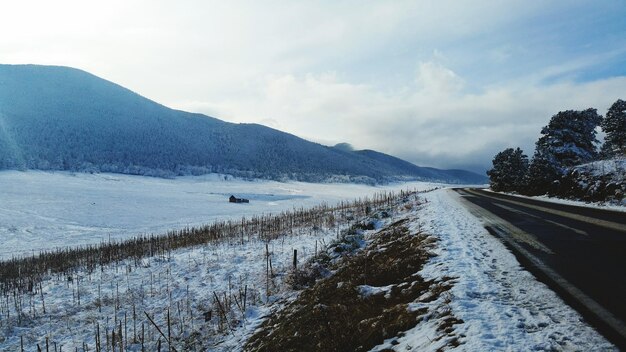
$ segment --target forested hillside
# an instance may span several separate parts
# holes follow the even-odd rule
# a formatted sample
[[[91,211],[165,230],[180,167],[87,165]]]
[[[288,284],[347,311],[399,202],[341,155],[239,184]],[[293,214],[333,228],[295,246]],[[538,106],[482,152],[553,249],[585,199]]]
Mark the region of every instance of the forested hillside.
[[[398,159],[370,151],[354,152],[325,146],[307,141],[292,135],[257,124],[233,124],[203,115],[174,110],[154,102],[118,85],[77,69],[62,67],[27,65],[0,65],[0,169],[28,169],[112,172],[166,177],[214,172],[246,177],[315,181],[336,180],[374,182],[403,178],[434,180],[458,183],[485,181],[482,177],[473,173],[420,168]]]

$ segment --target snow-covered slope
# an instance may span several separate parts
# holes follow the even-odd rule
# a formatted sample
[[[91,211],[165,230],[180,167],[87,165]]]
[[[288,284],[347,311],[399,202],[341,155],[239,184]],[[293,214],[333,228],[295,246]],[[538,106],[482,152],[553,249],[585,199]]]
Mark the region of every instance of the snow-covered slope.
[[[567,174],[563,177],[562,184],[562,195],[570,198],[597,202],[601,201],[619,205],[626,205],[626,158],[616,158],[612,159],[596,161],[576,166],[570,169]]]
[[[372,182],[405,177],[433,179],[418,169],[400,169],[379,159],[310,142],[289,134],[257,124],[232,124],[207,116],[172,110],[113,83],[79,70],[65,67],[26,65],[0,65],[0,169],[31,169],[93,171],[160,176],[203,174],[214,172],[269,179],[292,179],[312,181],[324,181],[333,177],[351,181]],[[466,176],[442,171],[443,178],[437,179],[458,183],[473,183]]]

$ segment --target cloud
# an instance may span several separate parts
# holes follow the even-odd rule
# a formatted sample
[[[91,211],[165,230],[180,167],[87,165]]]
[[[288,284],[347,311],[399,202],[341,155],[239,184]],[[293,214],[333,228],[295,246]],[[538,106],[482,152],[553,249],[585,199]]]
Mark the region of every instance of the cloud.
[[[417,164],[439,167],[470,167],[478,171],[488,167],[493,155],[506,147],[521,146],[530,156],[542,126],[547,124],[551,116],[561,110],[597,107],[602,114],[626,89],[626,76],[590,82],[565,82],[544,86],[517,86],[488,88],[479,93],[463,91],[463,79],[440,63],[430,61],[417,63],[415,85],[398,91],[382,91],[374,86],[350,83],[340,80],[335,73],[278,76],[268,77],[258,89],[262,93],[248,101],[237,100],[216,105],[211,110],[219,116],[232,116],[234,121],[259,121],[271,117],[278,128],[311,140],[331,145],[345,141],[359,148],[371,148],[402,157]]]
[[[448,95],[460,91],[464,85],[464,81],[451,70],[436,62],[428,61],[430,62],[420,62],[418,66],[418,73],[416,79],[417,87],[425,94],[444,94]]]
[[[298,2],[274,0],[260,2],[240,0],[214,1],[113,0],[99,5],[72,0],[49,2],[26,0],[8,3],[0,14],[0,32],[12,34],[0,37],[0,62],[53,64],[78,67],[113,81],[168,106],[206,114],[229,121],[262,123],[330,146],[345,141],[359,148],[378,149],[421,164],[443,167],[471,166],[480,169],[489,163],[493,154],[506,146],[519,145],[529,152],[540,128],[559,110],[592,106],[603,112],[624,90],[624,61],[626,42],[626,4],[620,1],[591,3],[583,0],[530,1],[410,0],[385,1],[365,0]]]

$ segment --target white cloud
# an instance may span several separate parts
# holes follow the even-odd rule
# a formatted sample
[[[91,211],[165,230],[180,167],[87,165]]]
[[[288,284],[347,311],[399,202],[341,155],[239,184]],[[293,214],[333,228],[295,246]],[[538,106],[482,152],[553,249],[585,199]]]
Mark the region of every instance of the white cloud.
[[[418,64],[418,81],[413,87],[401,91],[383,92],[373,86],[353,84],[339,80],[336,74],[295,76],[291,75],[268,77],[258,91],[263,93],[244,101],[240,100],[220,103],[211,108],[219,116],[232,116],[234,121],[249,121],[262,122],[271,117],[275,127],[311,140],[333,144],[341,142],[351,143],[357,148],[372,148],[400,156],[417,163],[441,167],[460,165],[486,165],[495,153],[509,146],[521,146],[529,155],[542,126],[547,124],[551,116],[561,110],[597,107],[602,114],[626,89],[626,77],[583,83],[563,83],[546,86],[526,86],[522,88],[490,88],[480,93],[469,93],[462,90],[462,79],[438,62],[423,62]]]
[[[464,87],[464,81],[451,70],[436,62],[429,61],[419,63],[418,68],[418,72],[416,80],[418,86],[421,91],[426,94],[438,94],[451,95],[458,92]]]
[[[597,32],[609,15],[624,13],[625,5],[616,2],[599,4],[579,0],[535,1],[407,0],[385,1],[365,0],[331,1],[211,1],[113,0],[99,4],[73,0],[44,1],[25,0],[6,3],[0,14],[0,32],[11,35],[0,36],[0,63],[33,63],[67,65],[81,68],[115,82],[166,105],[237,122],[259,122],[323,143],[350,142],[358,148],[376,148],[420,163],[442,166],[488,163],[497,149],[512,145],[531,147],[540,127],[559,109],[597,107],[601,112],[625,90],[623,78],[605,79],[589,83],[576,83],[553,79],[574,74],[624,56],[623,34],[615,34],[601,47],[597,37],[579,38],[582,34]],[[584,50],[562,41],[568,39],[591,48]],[[608,29],[620,28],[618,22],[607,22]],[[602,22],[588,22],[600,18]]]

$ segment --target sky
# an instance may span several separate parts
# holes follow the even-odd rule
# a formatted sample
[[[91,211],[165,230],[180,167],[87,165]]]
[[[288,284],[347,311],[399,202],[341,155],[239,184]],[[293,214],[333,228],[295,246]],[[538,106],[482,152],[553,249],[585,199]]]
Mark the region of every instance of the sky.
[[[530,157],[541,128],[560,110],[594,108],[603,116],[613,101],[626,98],[626,0],[534,0],[480,1],[458,0],[376,1],[205,1],[113,0],[96,2],[63,0],[49,1],[2,1],[0,23],[0,63],[73,66],[119,84],[171,108],[202,113],[234,123],[259,123],[326,145],[349,143],[356,149],[374,149],[400,157],[419,165],[446,168],[463,168],[481,172],[490,167],[493,156],[504,148],[520,146]]]

